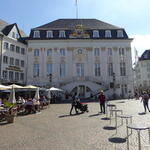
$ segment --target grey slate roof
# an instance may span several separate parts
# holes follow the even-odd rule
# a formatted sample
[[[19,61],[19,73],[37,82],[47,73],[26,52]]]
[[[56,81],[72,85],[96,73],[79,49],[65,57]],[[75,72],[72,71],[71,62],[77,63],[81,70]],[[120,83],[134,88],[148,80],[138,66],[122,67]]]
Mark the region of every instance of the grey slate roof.
[[[34,28],[36,30],[40,28],[41,29],[45,29],[49,28],[48,29],[52,28],[53,29],[71,29],[75,27],[77,25],[82,24],[84,28],[89,29],[120,29],[120,27],[115,26],[99,20],[95,19],[59,19],[51,22],[38,27]]]
[[[31,29],[31,31],[28,39],[31,40],[48,40],[60,39],[58,40],[65,39],[71,39],[70,36],[71,33],[74,32],[75,26],[78,25],[82,25],[83,29],[89,36],[89,38],[84,38],[87,39],[123,39],[129,39],[127,34],[124,29],[110,24],[96,19],[59,19],[54,21],[53,21],[49,23],[39,26],[35,28]],[[46,36],[46,32],[49,30],[53,31],[53,38],[47,38]],[[59,31],[64,29],[66,37],[64,38],[60,38],[59,35]],[[112,35],[111,38],[109,38],[105,37],[105,32],[106,30],[110,30]],[[93,30],[97,30],[99,33],[100,37],[96,38],[93,38]],[[33,37],[34,31],[40,31],[40,38],[35,38]],[[117,37],[117,32],[118,30],[122,30],[123,32],[123,37],[120,37],[122,38]],[[84,39],[78,37],[75,39]]]
[[[139,59],[139,61],[148,60],[150,60],[150,49],[147,50],[146,49]]]
[[[19,29],[16,23],[12,24],[8,24],[8,23],[0,19],[0,33],[6,36],[7,36],[14,26],[16,26],[17,29],[19,34],[20,34],[21,38],[18,39],[20,42],[25,43],[24,37],[28,37],[27,36],[23,31]]]

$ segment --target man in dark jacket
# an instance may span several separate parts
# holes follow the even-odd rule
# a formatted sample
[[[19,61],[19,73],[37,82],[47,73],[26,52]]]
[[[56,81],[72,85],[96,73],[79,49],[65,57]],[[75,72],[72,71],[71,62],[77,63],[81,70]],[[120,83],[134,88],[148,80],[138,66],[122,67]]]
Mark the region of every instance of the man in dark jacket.
[[[72,102],[70,111],[70,115],[72,115],[72,113],[73,107],[75,110],[77,115],[78,112],[77,109],[76,105],[77,107],[77,98],[76,93],[73,97],[72,95]]]
[[[101,112],[99,113],[104,113],[105,115],[105,106],[106,96],[105,96],[103,91],[101,91],[99,97],[98,97],[100,104],[100,108]]]
[[[149,105],[148,107],[149,96],[146,91],[144,91],[142,97],[143,104],[145,111],[146,114],[146,106],[147,108],[150,113]]]

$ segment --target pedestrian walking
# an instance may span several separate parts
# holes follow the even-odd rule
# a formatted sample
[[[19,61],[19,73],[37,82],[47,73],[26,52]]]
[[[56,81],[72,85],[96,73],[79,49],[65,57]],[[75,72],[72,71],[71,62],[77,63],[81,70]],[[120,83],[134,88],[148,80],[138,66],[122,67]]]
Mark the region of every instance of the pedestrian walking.
[[[72,115],[72,111],[74,107],[76,114],[78,113],[78,112],[76,107],[78,98],[76,94],[73,96],[72,97],[72,102],[70,111],[70,115]]]
[[[146,107],[150,113],[150,111],[148,103],[150,97],[149,96],[146,91],[144,91],[142,96],[142,100],[140,101],[143,101],[143,104],[145,112],[146,114]]]
[[[105,108],[106,96],[105,96],[103,91],[100,91],[100,94],[98,98],[99,99],[100,107],[100,113],[104,113],[105,115]]]

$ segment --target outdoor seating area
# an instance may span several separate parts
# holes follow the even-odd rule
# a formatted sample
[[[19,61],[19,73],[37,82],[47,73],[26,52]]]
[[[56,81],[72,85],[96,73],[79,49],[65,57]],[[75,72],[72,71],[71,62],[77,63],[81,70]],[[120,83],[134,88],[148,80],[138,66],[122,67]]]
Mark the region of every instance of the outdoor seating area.
[[[17,84],[13,84],[8,86],[2,85],[0,85],[1,96],[0,101],[0,122],[6,121],[8,123],[13,123],[15,119],[16,116],[32,114],[41,113],[42,110],[48,108],[51,102],[51,99],[55,100],[55,97],[52,97],[51,91],[63,92],[61,91],[63,90],[56,88],[53,87],[49,89],[45,89],[41,92],[40,93],[40,88],[32,85],[25,86],[15,85]],[[6,92],[7,90],[7,94]]]
[[[110,122],[110,126],[111,124],[113,119],[115,120],[115,124],[114,128],[108,128],[111,129],[116,129],[116,131],[114,135],[112,135],[117,137],[110,138],[111,140],[109,141],[116,143],[126,142],[126,149],[129,150],[130,150],[130,143],[132,146],[132,140],[130,140],[130,136],[131,136],[133,132],[132,130],[133,130],[137,131],[137,135],[134,135],[137,140],[137,145],[135,149],[139,150],[150,149],[150,145],[147,145],[145,146],[141,144],[141,138],[144,138],[142,137],[141,136],[141,131],[144,130],[148,130],[148,134],[147,139],[148,143],[146,144],[150,144],[150,123],[148,122],[144,122],[144,120],[137,123],[136,120],[134,123],[133,121],[134,117],[137,118],[137,116],[132,115],[124,113],[123,110],[118,108],[116,104],[110,103],[112,104],[108,103],[106,105],[107,112],[106,115],[107,117],[109,112],[110,116],[109,114],[110,118],[109,117]],[[126,136],[124,138],[120,137],[117,136],[119,127],[123,126],[124,125],[124,121],[125,119]],[[121,119],[121,123],[119,126],[118,123],[119,117]],[[126,102],[127,103],[131,102],[131,100]],[[130,132],[129,133],[129,128],[132,131]],[[144,139],[146,138],[145,136]],[[107,129],[106,127],[105,129]]]

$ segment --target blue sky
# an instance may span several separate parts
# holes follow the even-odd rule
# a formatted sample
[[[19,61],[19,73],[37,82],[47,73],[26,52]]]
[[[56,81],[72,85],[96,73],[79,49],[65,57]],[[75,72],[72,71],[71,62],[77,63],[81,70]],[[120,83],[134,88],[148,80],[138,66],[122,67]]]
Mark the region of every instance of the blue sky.
[[[150,4],[150,0],[111,0],[78,0],[78,4],[79,18],[95,18],[114,25],[125,28],[129,36],[135,38],[132,45],[134,47],[139,51],[139,55],[146,49],[150,48],[150,18],[149,20],[150,13],[149,8]],[[20,28],[24,30],[26,34],[29,34],[31,28],[50,22],[56,19],[63,18],[76,18],[75,0],[1,0],[0,19],[2,19],[9,23],[17,23]]]

